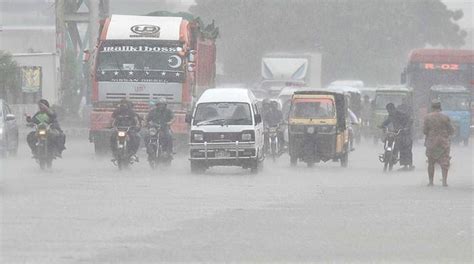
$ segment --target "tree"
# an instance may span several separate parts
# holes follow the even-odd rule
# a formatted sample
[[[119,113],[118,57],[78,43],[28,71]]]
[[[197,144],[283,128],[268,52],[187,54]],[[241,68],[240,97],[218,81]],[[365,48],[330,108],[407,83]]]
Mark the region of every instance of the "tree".
[[[16,62],[12,58],[11,54],[4,51],[0,50],[0,98],[4,98],[6,99],[10,97],[15,94],[19,88],[18,85],[18,66]]]
[[[454,22],[462,17],[462,11],[451,11],[439,0],[422,0],[418,1],[404,0],[331,0],[196,0],[196,4],[189,11],[200,17],[214,19],[220,28],[221,38],[218,43],[219,59],[223,62],[226,73],[241,79],[258,79],[260,74],[260,59],[264,53],[272,51],[320,51],[323,56],[323,82],[341,78],[359,78],[370,83],[398,82],[401,70],[410,49],[423,47],[427,44],[448,47],[458,47],[463,45],[466,33]]]

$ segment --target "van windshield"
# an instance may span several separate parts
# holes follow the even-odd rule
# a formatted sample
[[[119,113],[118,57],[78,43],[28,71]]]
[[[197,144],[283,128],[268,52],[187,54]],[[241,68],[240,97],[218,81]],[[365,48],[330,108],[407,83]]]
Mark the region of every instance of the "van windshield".
[[[299,99],[301,100],[296,100],[293,104],[291,111],[291,117],[294,118],[307,118],[305,119],[318,118],[322,119],[325,118],[335,118],[335,110],[334,101],[330,99],[316,99],[318,100],[310,99]]]
[[[203,125],[252,125],[252,117],[249,103],[237,103],[227,102],[225,103],[202,103],[198,105],[195,113],[194,120],[193,124],[198,126]]]

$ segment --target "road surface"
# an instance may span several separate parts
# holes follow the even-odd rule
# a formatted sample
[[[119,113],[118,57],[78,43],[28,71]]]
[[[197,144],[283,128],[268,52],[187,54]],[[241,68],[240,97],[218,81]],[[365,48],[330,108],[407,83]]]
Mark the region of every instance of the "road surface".
[[[349,168],[340,168],[337,163],[318,164],[310,169],[301,164],[296,168],[290,168],[288,156],[283,156],[275,163],[267,159],[263,172],[256,176],[238,168],[215,168],[202,175],[191,175],[186,157],[176,157],[171,167],[152,171],[148,166],[142,153],[141,162],[128,171],[119,172],[108,159],[98,159],[93,154],[92,147],[86,140],[70,140],[63,159],[55,161],[51,171],[41,172],[23,143],[18,157],[1,161],[1,192],[0,263],[148,263],[171,262],[384,262],[442,262],[468,263],[473,261],[473,172],[472,147],[453,147],[452,153],[453,159],[448,188],[442,188],[438,169],[434,188],[426,187],[427,181],[424,150],[420,145],[414,148],[416,170],[409,172],[382,173],[382,166],[376,158],[381,146],[375,147],[370,143],[360,146],[351,154]]]

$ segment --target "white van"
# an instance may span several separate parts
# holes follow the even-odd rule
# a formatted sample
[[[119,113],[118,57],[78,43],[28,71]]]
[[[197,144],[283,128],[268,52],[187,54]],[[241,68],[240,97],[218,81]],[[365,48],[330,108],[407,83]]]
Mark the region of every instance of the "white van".
[[[216,88],[206,90],[201,96],[195,106],[192,115],[188,115],[186,121],[191,124],[190,141],[190,156],[191,172],[196,173],[203,172],[208,168],[212,166],[240,166],[246,169],[249,168],[254,173],[258,172],[264,159],[263,147],[264,142],[262,118],[257,105],[257,100],[251,91],[247,89],[237,88]]]

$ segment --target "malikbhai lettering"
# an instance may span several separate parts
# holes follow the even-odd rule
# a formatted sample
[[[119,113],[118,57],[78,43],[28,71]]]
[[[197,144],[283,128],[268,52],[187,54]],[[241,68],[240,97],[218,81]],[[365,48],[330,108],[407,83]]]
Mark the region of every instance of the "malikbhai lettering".
[[[125,46],[106,46],[102,47],[102,52],[150,52],[171,53],[176,53],[181,50],[180,49],[179,47],[166,47],[146,46],[132,46],[126,45],[128,46],[123,45]]]

